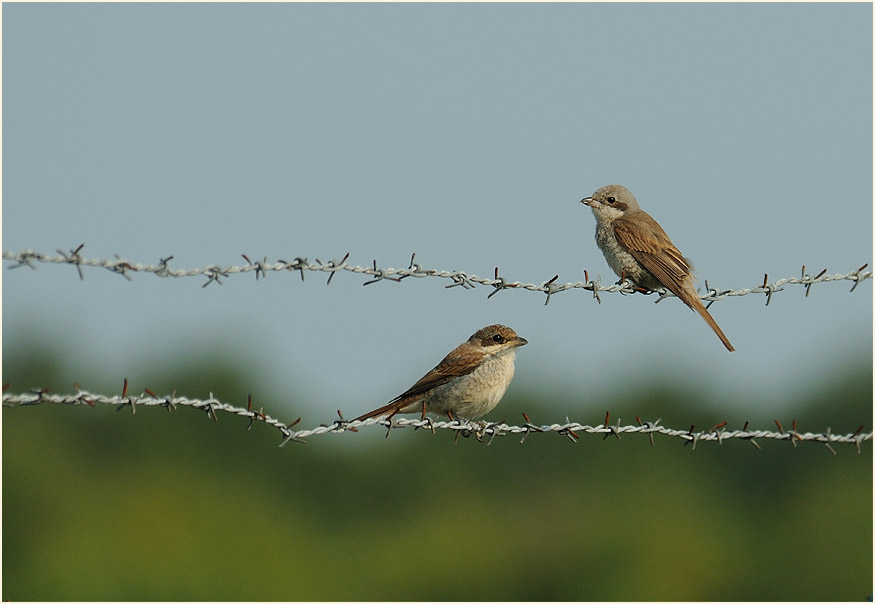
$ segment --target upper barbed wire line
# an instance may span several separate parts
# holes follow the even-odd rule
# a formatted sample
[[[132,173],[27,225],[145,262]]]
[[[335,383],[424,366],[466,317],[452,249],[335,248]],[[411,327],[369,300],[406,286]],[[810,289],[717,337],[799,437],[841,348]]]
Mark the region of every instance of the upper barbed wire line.
[[[238,274],[255,272],[256,279],[266,276],[267,272],[298,271],[303,281],[305,271],[329,273],[328,284],[337,272],[344,271],[375,277],[362,285],[368,285],[384,280],[399,282],[406,278],[436,277],[453,281],[446,288],[461,287],[468,289],[481,285],[493,288],[488,298],[505,289],[522,289],[547,294],[546,305],[553,294],[573,289],[589,290],[600,303],[600,292],[629,294],[638,291],[629,281],[602,286],[600,276],[593,280],[589,278],[588,271],[584,270],[585,281],[557,283],[558,274],[538,284],[510,281],[499,275],[499,269],[495,266],[493,278],[485,278],[459,270],[428,269],[415,262],[415,252],[411,257],[408,268],[379,268],[375,260],[368,266],[348,264],[349,252],[341,258],[323,262],[317,258],[314,262],[302,257],[270,263],[266,259],[253,261],[243,254],[246,264],[222,267],[217,265],[188,269],[173,269],[168,265],[174,256],[160,258],[158,264],[133,263],[118,257],[114,260],[81,257],[81,245],[65,254],[59,249],[56,256],[28,250],[16,252],[3,251],[3,259],[15,263],[10,269],[26,266],[36,269],[35,263],[61,264],[74,265],[83,280],[82,266],[103,268],[131,280],[130,273],[151,273],[161,277],[206,277],[205,287],[214,282],[221,284],[223,279]],[[855,282],[849,291],[854,291],[859,283],[873,277],[872,271],[863,271],[869,266],[868,262],[854,271],[829,275],[825,268],[816,275],[808,273],[803,265],[800,277],[783,278],[769,284],[767,273],[761,285],[737,290],[723,290],[712,287],[708,280],[704,280],[705,294],[700,297],[710,305],[725,298],[753,294],[765,294],[767,306],[773,294],[784,290],[784,286],[791,284],[804,285],[807,297],[813,284],[846,280]],[[674,295],[663,289],[658,295],[657,302]]]

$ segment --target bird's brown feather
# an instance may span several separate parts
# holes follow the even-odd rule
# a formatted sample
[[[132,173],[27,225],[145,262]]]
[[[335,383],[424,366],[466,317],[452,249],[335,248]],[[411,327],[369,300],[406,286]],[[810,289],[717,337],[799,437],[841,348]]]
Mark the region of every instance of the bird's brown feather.
[[[367,413],[355,419],[354,421],[362,420],[373,417],[377,417],[398,411],[411,404],[426,393],[435,388],[447,383],[456,378],[470,373],[477,367],[477,363],[472,363],[469,355],[464,354],[460,351],[461,345],[451,352],[436,366],[427,373],[406,391],[392,400],[384,406]]]
[[[617,219],[613,222],[617,241],[665,287],[679,298],[682,302],[702,316],[730,352],[735,350],[721,329],[702,303],[692,284],[691,264],[674,245],[662,228],[651,216],[642,210],[634,213],[635,221],[634,225],[626,216]]]
[[[689,305],[690,303],[685,284],[686,280],[691,276],[691,265],[671,241],[659,224],[644,211],[634,213],[635,219],[634,223],[624,216],[614,221],[615,234],[618,242],[664,286]],[[643,227],[647,232],[640,232]]]

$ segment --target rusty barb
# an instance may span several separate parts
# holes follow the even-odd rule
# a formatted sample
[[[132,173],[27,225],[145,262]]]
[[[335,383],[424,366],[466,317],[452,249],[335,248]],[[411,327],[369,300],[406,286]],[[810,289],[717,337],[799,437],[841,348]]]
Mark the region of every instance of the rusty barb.
[[[86,258],[81,255],[84,243],[66,252],[58,250],[56,255],[45,254],[28,250],[2,253],[3,259],[13,263],[9,268],[13,269],[27,266],[33,269],[39,264],[67,264],[75,267],[80,279],[84,279],[83,267],[101,268],[120,275],[130,281],[134,273],[148,273],[165,278],[195,277],[204,280],[202,288],[212,284],[223,285],[223,280],[239,274],[255,273],[256,280],[262,280],[271,272],[298,272],[303,282],[305,271],[328,273],[327,284],[340,272],[358,273],[370,277],[363,285],[386,281],[398,283],[408,277],[432,277],[448,281],[446,288],[474,289],[481,285],[491,289],[486,298],[491,298],[500,291],[512,289],[539,292],[546,295],[545,305],[554,294],[570,290],[583,290],[592,292],[593,298],[601,303],[601,293],[650,293],[635,287],[631,282],[624,278],[610,285],[602,285],[600,276],[591,280],[587,270],[583,271],[584,281],[559,283],[559,274],[538,283],[527,283],[511,280],[499,274],[499,267],[494,267],[492,278],[485,278],[460,270],[427,269],[415,261],[415,252],[406,268],[379,267],[376,260],[365,266],[346,263],[350,255],[346,253],[338,260],[322,261],[318,259],[312,262],[305,257],[296,257],[293,261],[279,260],[271,264],[266,257],[253,261],[247,254],[240,254],[247,264],[223,267],[214,265],[191,269],[172,269],[169,265],[174,256],[161,257],[157,264],[132,263],[117,256],[114,260]],[[814,275],[807,273],[803,264],[800,277],[783,278],[770,283],[766,273],[761,285],[740,290],[713,288],[706,279],[703,299],[709,308],[714,302],[731,297],[765,293],[767,306],[774,294],[785,290],[785,285],[803,285],[806,298],[815,284],[839,281],[853,281],[850,291],[854,291],[861,282],[872,278],[873,274],[866,263],[855,271],[829,275],[825,269]],[[660,289],[656,302],[674,295]]]
[[[146,387],[141,394],[131,395],[125,378],[120,396],[91,393],[74,383],[75,394],[51,394],[46,388],[20,393],[10,393],[8,384],[3,385],[2,401],[4,407],[29,406],[44,404],[83,405],[87,406],[108,405],[120,410],[128,406],[134,413],[138,407],[165,407],[169,412],[183,406],[203,410],[212,421],[219,421],[219,412],[249,418],[248,429],[260,422],[277,429],[282,437],[279,447],[291,442],[304,443],[309,437],[330,434],[356,433],[365,428],[378,426],[387,429],[387,434],[406,427],[423,428],[435,435],[437,430],[454,430],[454,443],[461,437],[473,437],[489,446],[497,436],[521,435],[520,444],[525,443],[531,434],[554,433],[576,443],[585,435],[601,435],[605,440],[612,435],[619,441],[622,434],[647,434],[651,446],[654,446],[654,434],[679,439],[693,448],[704,442],[715,442],[721,445],[726,441],[734,439],[747,440],[758,449],[762,447],[753,439],[787,441],[795,447],[800,443],[821,443],[835,456],[834,445],[853,445],[860,454],[862,443],[873,441],[873,431],[865,432],[863,426],[848,434],[833,434],[829,427],[822,433],[800,432],[795,419],[791,421],[792,429],[786,430],[779,420],[775,420],[777,431],[755,430],[746,421],[741,430],[731,430],[726,420],[708,429],[696,431],[694,424],[687,429],[673,429],[659,425],[661,420],[645,421],[635,415],[636,425],[622,425],[619,418],[612,425],[610,412],[605,413],[604,422],[595,426],[573,422],[566,417],[564,422],[536,426],[524,412],[524,425],[510,425],[505,422],[473,421],[456,418],[449,421],[428,418],[408,419],[395,416],[353,421],[345,420],[341,411],[337,411],[338,419],[309,429],[293,430],[301,421],[300,417],[287,424],[264,413],[264,407],[254,408],[252,394],[248,398],[245,408],[221,402],[211,394],[209,398],[202,400],[179,396],[175,393],[161,396]]]

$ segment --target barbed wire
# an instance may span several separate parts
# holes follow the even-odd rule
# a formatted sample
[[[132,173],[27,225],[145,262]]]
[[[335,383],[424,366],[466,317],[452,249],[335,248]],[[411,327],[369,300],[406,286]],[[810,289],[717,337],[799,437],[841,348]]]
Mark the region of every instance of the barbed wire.
[[[565,422],[536,426],[523,414],[525,425],[510,425],[504,422],[472,421],[457,419],[450,421],[436,421],[431,419],[381,418],[347,421],[338,410],[338,420],[309,429],[293,430],[302,418],[286,424],[264,413],[263,408],[254,410],[251,395],[246,408],[238,407],[221,401],[211,396],[206,400],[194,399],[175,395],[159,396],[147,388],[143,394],[128,396],[126,379],[121,396],[110,396],[89,392],[76,386],[77,394],[56,395],[41,390],[24,393],[3,393],[2,399],[4,407],[46,404],[87,405],[93,407],[97,404],[116,406],[118,411],[128,406],[134,414],[137,407],[165,407],[169,412],[182,405],[205,411],[210,419],[218,421],[217,411],[249,418],[249,430],[257,421],[278,429],[282,435],[281,447],[289,442],[306,443],[306,438],[328,434],[342,434],[373,426],[387,427],[386,437],[392,430],[406,427],[423,428],[433,431],[443,429],[455,431],[457,441],[460,436],[474,436],[488,446],[497,436],[521,435],[520,444],[524,444],[531,434],[555,433],[576,442],[585,434],[619,438],[625,434],[647,434],[653,447],[655,434],[680,439],[694,448],[700,442],[715,442],[719,444],[732,439],[746,440],[760,450],[756,439],[788,441],[795,447],[799,442],[815,442],[823,444],[833,455],[837,454],[832,444],[852,444],[860,454],[862,443],[873,439],[873,432],[864,433],[862,424],[854,433],[841,435],[832,433],[828,427],[823,433],[801,432],[797,430],[796,419],[792,420],[792,429],[786,430],[779,421],[775,420],[778,431],[751,430],[747,421],[741,430],[729,430],[725,421],[706,430],[696,431],[694,424],[688,429],[674,429],[659,425],[661,420],[643,421],[636,415],[636,425],[610,424],[610,412],[606,413],[604,422],[599,425],[586,425],[571,421],[566,417]]]
[[[755,439],[789,440],[794,446],[799,442],[821,442],[835,455],[831,444],[854,444],[859,453],[861,442],[872,440],[873,432],[863,433],[861,425],[853,434],[836,435],[827,430],[823,433],[797,432],[795,419],[792,430],[786,430],[775,420],[778,431],[750,430],[747,421],[741,430],[728,430],[726,421],[707,430],[674,429],[659,425],[660,420],[643,422],[636,416],[637,425],[610,425],[608,413],[603,424],[592,426],[569,421],[535,427],[524,413],[525,424],[520,426],[500,422],[393,418],[373,418],[362,421],[345,421],[338,410],[338,420],[309,429],[293,430],[300,420],[287,424],[253,409],[251,399],[246,409],[218,401],[212,395],[204,401],[175,395],[159,396],[147,388],[142,395],[127,396],[127,379],[121,396],[108,396],[89,392],[77,387],[76,395],[55,395],[43,390],[20,394],[3,393],[3,406],[25,406],[46,403],[93,406],[98,403],[117,406],[117,410],[129,405],[133,413],[137,406],[162,406],[171,411],[181,405],[203,410],[217,422],[217,411],[250,418],[249,427],[257,420],[278,429],[283,437],[280,447],[289,442],[304,442],[309,437],[331,433],[357,432],[360,427],[379,425],[388,428],[387,435],[394,429],[406,427],[455,430],[457,436],[473,436],[490,444],[495,437],[511,434],[522,435],[521,444],[533,433],[557,433],[577,442],[580,433],[620,438],[620,434],[648,434],[652,446],[654,434],[681,439],[695,448],[696,443],[734,439],[748,440],[759,449]],[[131,281],[131,273],[150,273],[160,277],[206,277],[205,287],[236,274],[255,272],[256,279],[265,277],[268,272],[298,271],[302,280],[306,271],[328,273],[327,284],[341,271],[363,274],[374,278],[362,283],[367,286],[384,280],[399,282],[408,277],[435,277],[452,281],[446,287],[474,288],[478,285],[492,287],[487,299],[506,288],[546,293],[546,305],[553,294],[574,289],[590,290],[598,303],[602,292],[628,294],[639,291],[628,281],[602,287],[600,277],[592,281],[584,270],[585,282],[557,283],[558,275],[539,284],[506,281],[495,266],[493,279],[484,278],[462,271],[427,269],[416,263],[414,252],[406,269],[378,268],[376,260],[368,267],[348,264],[349,252],[339,260],[311,262],[302,257],[270,263],[265,259],[253,262],[245,254],[246,265],[222,267],[216,265],[184,270],[169,268],[173,256],[161,258],[157,265],[133,263],[123,259],[108,260],[81,257],[82,244],[66,253],[58,250],[58,255],[49,255],[31,251],[3,252],[3,260],[15,262],[11,269],[27,266],[36,269],[36,263],[75,265],[80,279],[84,279],[82,267],[104,268]],[[773,294],[784,290],[786,284],[804,285],[806,298],[813,284],[853,280],[852,293],[862,281],[872,278],[872,271],[863,272],[869,264],[865,264],[856,270],[845,274],[826,275],[826,268],[813,276],[802,266],[801,277],[782,278],[770,284],[766,273],[762,285],[739,290],[717,290],[705,282],[706,295],[701,298],[709,304],[730,297],[760,293],[765,294],[767,306]],[[656,302],[674,295],[661,289]]]
[[[601,284],[601,276],[592,281],[585,269],[583,282],[557,283],[559,274],[539,283],[526,283],[508,280],[500,276],[498,266],[494,270],[494,278],[485,278],[459,270],[454,271],[425,268],[416,261],[413,253],[407,268],[379,268],[375,259],[371,267],[348,264],[349,252],[341,258],[323,262],[317,258],[312,262],[303,257],[269,263],[267,259],[252,261],[244,254],[245,265],[221,267],[214,265],[190,269],[171,269],[169,263],[174,256],[161,257],[157,265],[132,263],[117,256],[114,260],[81,257],[82,244],[66,253],[58,249],[58,255],[50,255],[28,250],[2,253],[4,260],[15,262],[10,269],[28,266],[34,270],[38,263],[75,265],[80,279],[84,279],[82,267],[104,268],[131,281],[131,273],[149,273],[161,277],[181,278],[186,277],[207,278],[202,287],[215,283],[222,285],[224,279],[234,275],[254,272],[257,279],[266,277],[269,272],[299,272],[302,281],[306,271],[328,273],[328,285],[338,271],[362,274],[373,278],[362,284],[369,285],[382,281],[400,282],[405,279],[433,277],[451,281],[445,288],[461,287],[465,289],[472,289],[479,285],[491,287],[490,298],[500,291],[511,289],[546,293],[545,306],[554,294],[575,289],[590,291],[600,304],[600,293],[614,293],[629,294],[642,291],[627,280],[606,286]],[[764,294],[768,306],[774,293],[784,291],[786,285],[803,285],[807,297],[813,284],[843,281],[853,281],[852,293],[862,281],[873,278],[872,270],[863,272],[868,267],[868,263],[852,272],[828,275],[825,268],[816,275],[808,273],[803,264],[800,277],[783,278],[770,283],[766,273],[761,285],[737,290],[712,288],[708,281],[704,281],[706,295],[701,296],[707,307],[715,302],[726,298],[754,294]],[[659,290],[657,301],[675,296],[666,290]]]

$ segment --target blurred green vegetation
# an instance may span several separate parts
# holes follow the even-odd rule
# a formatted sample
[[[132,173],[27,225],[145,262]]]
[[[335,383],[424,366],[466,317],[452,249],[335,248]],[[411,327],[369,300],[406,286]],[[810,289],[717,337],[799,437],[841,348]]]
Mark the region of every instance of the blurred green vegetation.
[[[834,457],[821,445],[763,441],[761,451],[742,441],[686,447],[676,440],[627,435],[620,441],[584,435],[577,444],[553,434],[496,438],[490,446],[444,432],[396,430],[385,440],[381,429],[321,437],[279,449],[277,431],[220,413],[218,424],[193,410],[121,409],[44,405],[3,409],[3,600],[862,600],[872,597],[872,444],[864,443],[862,456],[846,445]],[[869,354],[862,367],[835,368],[791,405],[801,430],[847,432],[872,424],[872,372]],[[691,386],[664,382],[657,392],[633,388],[618,398],[599,401],[595,416],[575,412],[573,419],[599,424],[606,408],[629,424],[636,414],[675,427],[713,425],[738,413],[698,408]],[[228,402],[243,401],[252,387],[244,367],[214,355],[187,354],[160,370],[163,377],[148,385],[155,390],[205,398],[209,391]],[[16,392],[43,385],[58,393],[72,392],[72,384],[61,382],[64,355],[31,341],[5,347],[2,378]],[[550,387],[526,394],[516,387],[490,418],[519,418],[524,409],[536,424],[562,420],[575,396]],[[89,376],[88,389],[105,393],[121,391],[116,378]],[[768,400],[761,403],[762,413],[753,426],[772,430]],[[333,411],[303,420],[306,427],[333,420]]]

